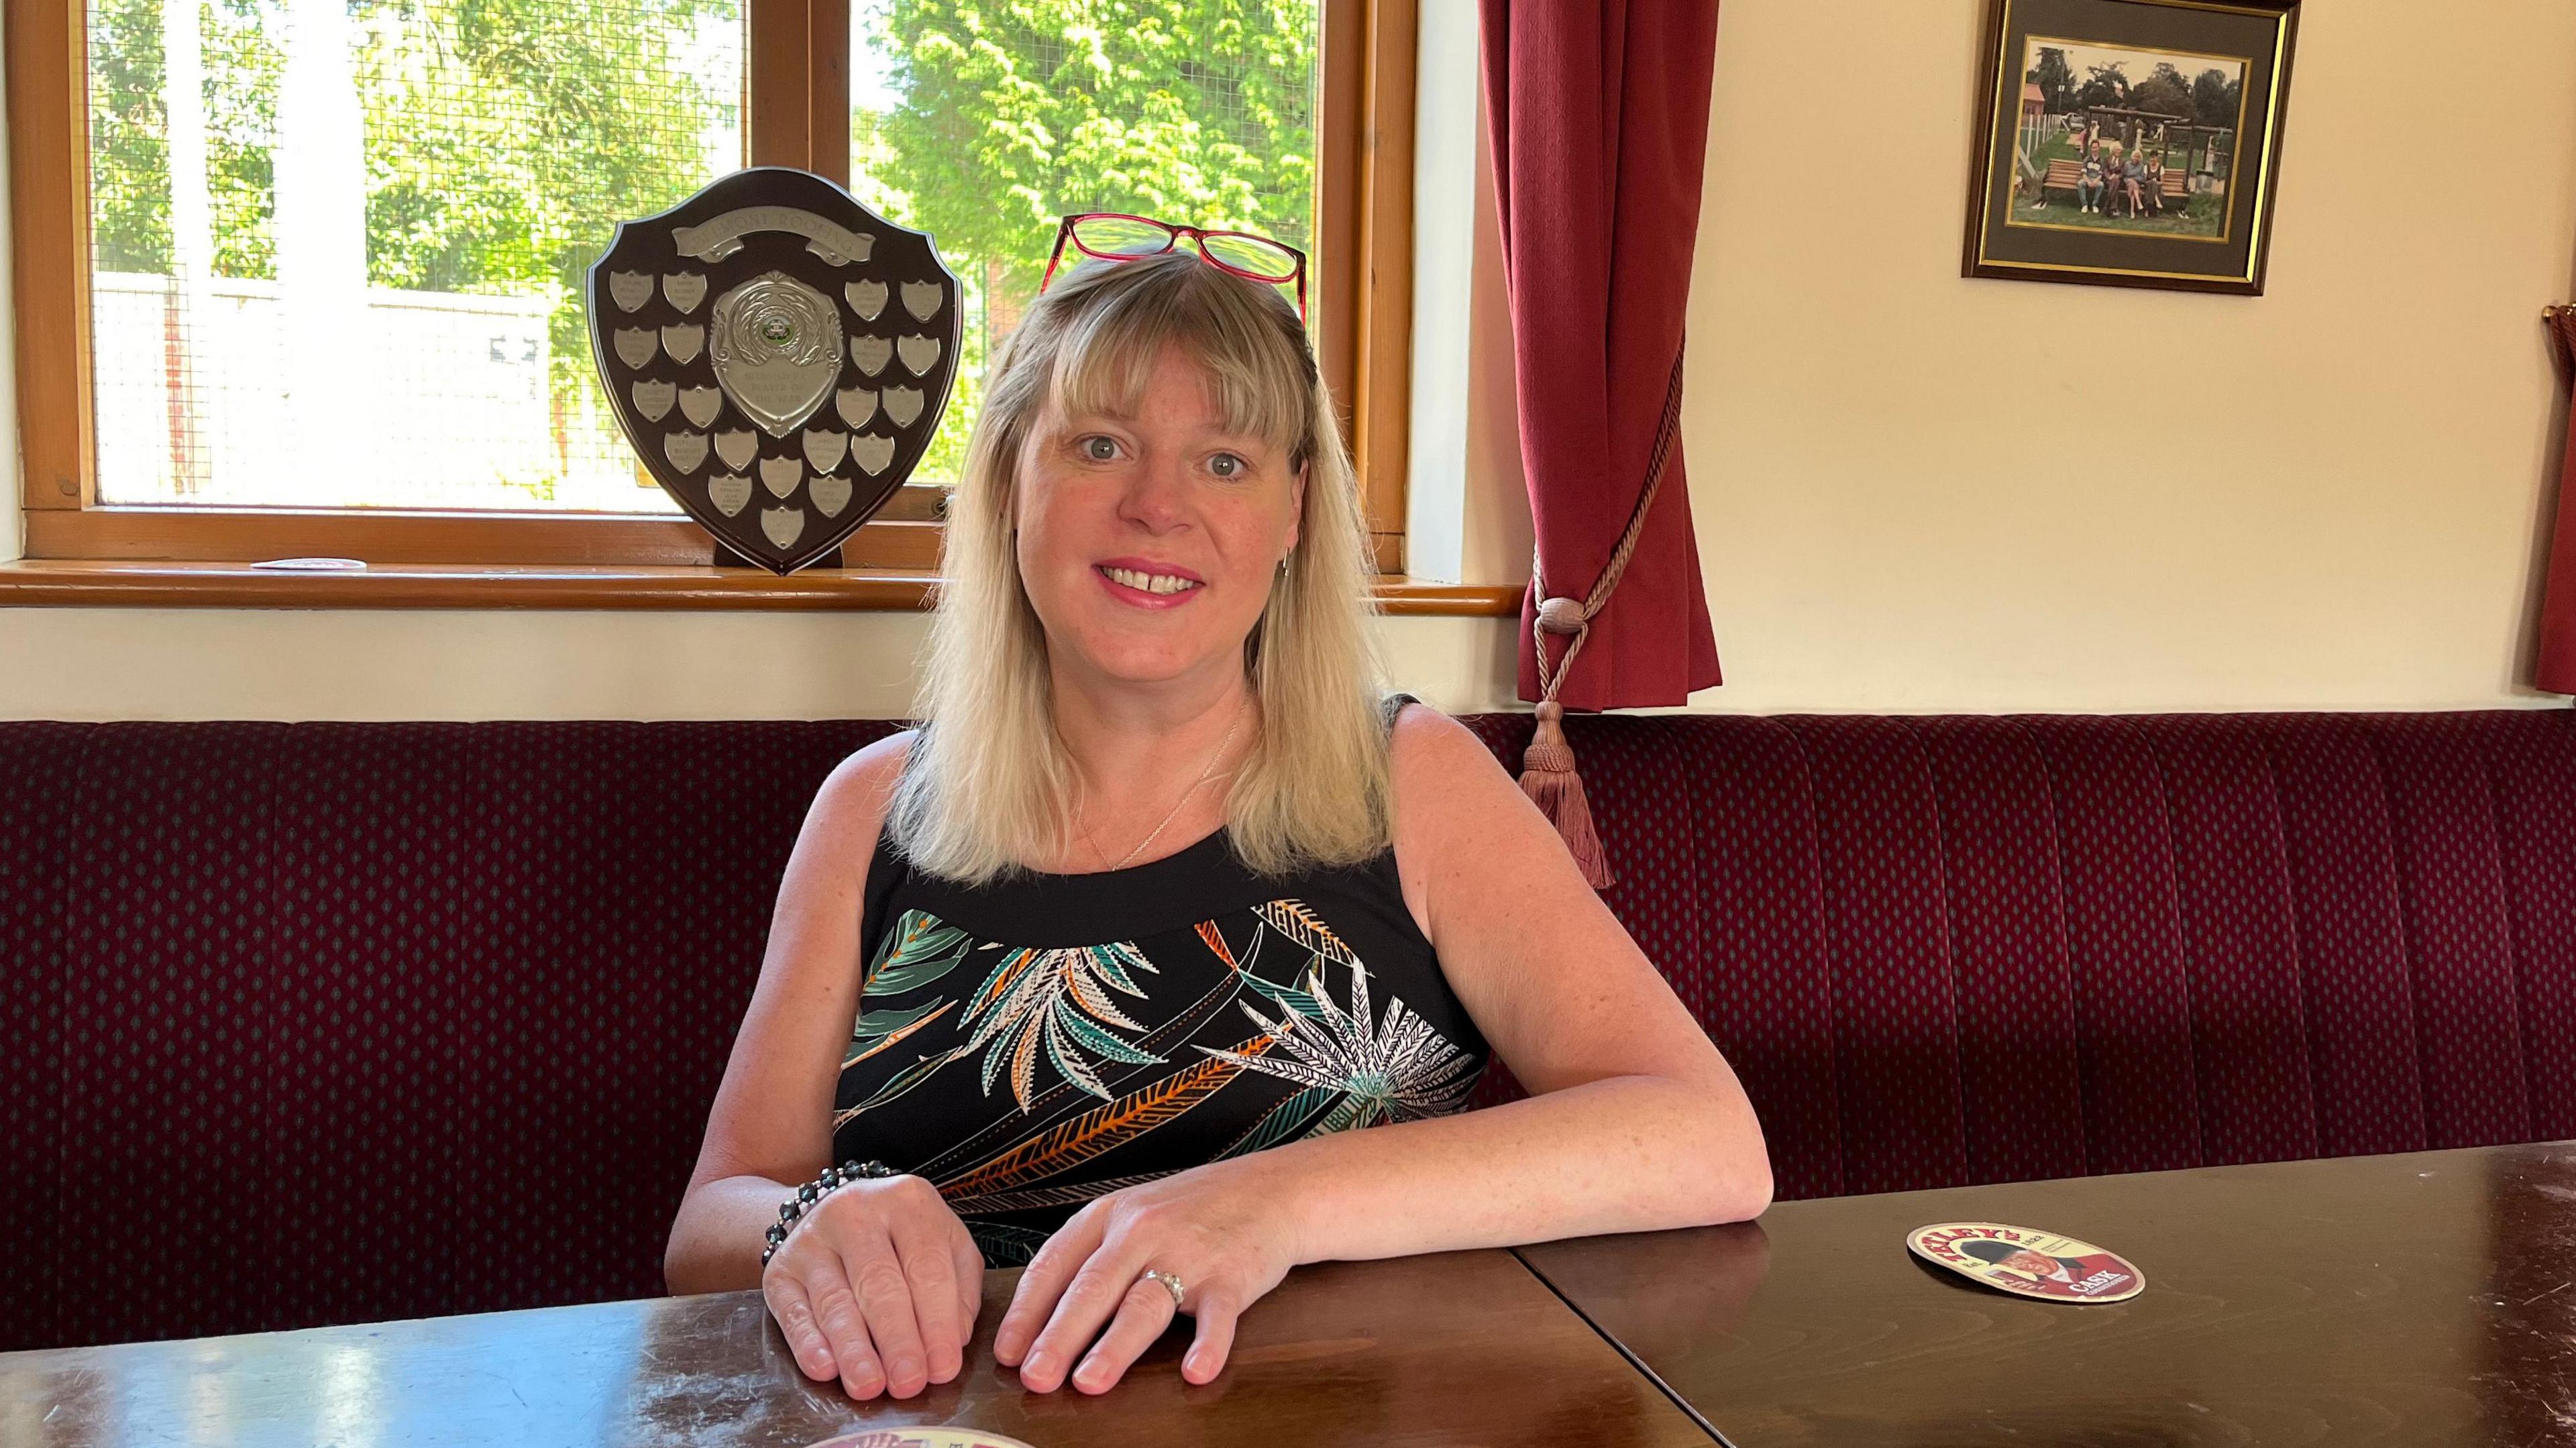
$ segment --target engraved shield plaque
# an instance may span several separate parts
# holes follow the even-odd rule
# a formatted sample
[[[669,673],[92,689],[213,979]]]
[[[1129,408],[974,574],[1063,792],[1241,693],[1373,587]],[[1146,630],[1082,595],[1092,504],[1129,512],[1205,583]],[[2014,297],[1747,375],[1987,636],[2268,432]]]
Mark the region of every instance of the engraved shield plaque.
[[[949,399],[961,332],[958,283],[925,235],[891,224],[824,177],[765,166],[723,177],[667,213],[626,223],[588,274],[586,291],[593,351],[605,395],[643,466],[726,551],[783,576],[829,555],[894,495],[926,450]]]
[[[836,307],[822,292],[786,274],[772,270],[726,292],[716,301],[711,357],[722,392],[771,437],[785,437],[816,411],[839,377],[842,330]]]

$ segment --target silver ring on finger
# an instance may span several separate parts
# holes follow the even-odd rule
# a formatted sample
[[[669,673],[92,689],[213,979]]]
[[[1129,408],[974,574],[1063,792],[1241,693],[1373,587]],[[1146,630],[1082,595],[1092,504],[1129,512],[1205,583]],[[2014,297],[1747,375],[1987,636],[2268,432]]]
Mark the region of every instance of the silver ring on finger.
[[[1149,1280],[1157,1282],[1169,1291],[1176,1312],[1181,1308],[1184,1295],[1184,1285],[1177,1275],[1157,1269],[1147,1269],[1138,1280]]]

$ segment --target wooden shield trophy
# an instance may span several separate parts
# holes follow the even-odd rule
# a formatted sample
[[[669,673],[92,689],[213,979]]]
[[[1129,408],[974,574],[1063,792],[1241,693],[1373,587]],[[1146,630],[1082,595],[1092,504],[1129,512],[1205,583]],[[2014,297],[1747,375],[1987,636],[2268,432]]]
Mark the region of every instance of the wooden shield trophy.
[[[894,494],[926,451],[948,401],[961,335],[959,285],[926,235],[889,223],[826,178],[793,169],[760,166],[723,176],[671,211],[621,225],[610,247],[587,273],[586,298],[594,360],[615,414],[646,469],[725,549],[782,577],[826,557]]]

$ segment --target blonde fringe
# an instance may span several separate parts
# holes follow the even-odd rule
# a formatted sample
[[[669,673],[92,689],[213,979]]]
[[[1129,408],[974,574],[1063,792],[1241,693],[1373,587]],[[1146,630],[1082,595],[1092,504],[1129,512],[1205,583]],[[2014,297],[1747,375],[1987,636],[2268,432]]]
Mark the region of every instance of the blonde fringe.
[[[1284,302],[1273,293],[1179,254],[1150,261],[1088,266],[1059,277],[998,352],[947,524],[940,593],[924,660],[920,715],[926,725],[911,751],[887,821],[894,841],[918,868],[974,885],[1028,871],[1030,859],[1067,850],[1076,772],[1053,726],[1045,635],[1019,579],[1012,535],[1015,460],[1053,390],[1123,389],[1130,397],[1165,344],[1192,349],[1215,375],[1230,425],[1268,437],[1308,464],[1299,539],[1246,646],[1245,663],[1263,725],[1225,801],[1235,854],[1261,875],[1361,862],[1387,846],[1391,812],[1387,745],[1377,701],[1381,675],[1370,628],[1369,551],[1352,468],[1327,395]]]

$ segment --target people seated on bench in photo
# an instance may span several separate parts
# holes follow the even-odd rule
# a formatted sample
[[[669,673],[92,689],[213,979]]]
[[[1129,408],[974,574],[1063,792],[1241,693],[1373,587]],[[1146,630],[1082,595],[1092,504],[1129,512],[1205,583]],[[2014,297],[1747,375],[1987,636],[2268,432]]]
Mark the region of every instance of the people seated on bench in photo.
[[[2088,150],[2083,158],[2059,158],[2050,160],[2039,186],[2039,207],[2046,208],[2051,192],[2072,194],[2080,211],[2111,215],[2115,204],[2125,209],[2131,205],[2121,143],[2107,140]],[[2163,215],[2166,202],[2187,203],[2191,189],[2184,171],[2167,167],[2163,155],[2147,152],[2137,202],[2154,214]]]
[[[1367,550],[1353,472],[1301,317],[1233,238],[1201,252],[1170,227],[1145,256],[1096,248],[1073,217],[1061,231],[1093,258],[1047,284],[995,361],[952,506],[920,725],[851,754],[819,789],[783,875],[768,952],[668,1243],[667,1280],[674,1293],[760,1288],[803,1372],[861,1397],[914,1395],[961,1372],[984,1268],[1026,1264],[992,1346],[1028,1389],[1106,1391],[1179,1315],[1196,1319],[1181,1376],[1204,1385],[1224,1367],[1237,1317],[1297,1266],[1725,1222],[1761,1213],[1772,1189],[1761,1128],[1728,1062],[1581,874],[1556,830],[1466,727],[1377,687],[1369,661]],[[1532,1095],[1463,1113],[1491,1048]]]

